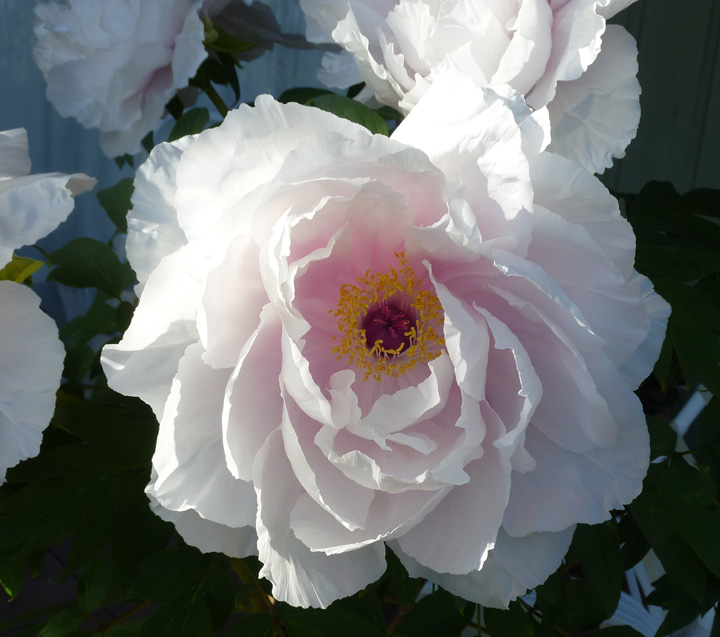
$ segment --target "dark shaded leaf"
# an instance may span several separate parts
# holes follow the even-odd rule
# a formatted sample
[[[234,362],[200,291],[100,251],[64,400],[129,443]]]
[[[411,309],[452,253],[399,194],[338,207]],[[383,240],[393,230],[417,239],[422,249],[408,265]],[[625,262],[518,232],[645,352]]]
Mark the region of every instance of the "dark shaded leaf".
[[[202,132],[205,128],[209,120],[209,113],[208,109],[199,107],[185,111],[177,121],[173,127],[169,135],[168,140],[170,142],[186,136],[196,134]]]
[[[376,134],[389,135],[387,125],[383,118],[374,111],[365,105],[352,99],[342,96],[334,94],[322,94],[309,99],[308,104],[316,107],[363,126],[372,133]]]
[[[131,207],[131,197],[134,191],[133,178],[127,178],[121,180],[112,187],[98,191],[96,196],[101,206],[120,233],[127,234],[127,214]]]
[[[135,279],[134,274],[128,263],[121,262],[113,250],[106,245],[96,240],[88,238],[79,238],[71,241],[61,248],[50,255],[52,261],[55,266],[49,273],[47,278],[73,287],[94,287],[115,298],[119,298],[123,291],[130,286]]]
[[[508,610],[501,610],[489,608],[485,608],[483,612],[484,622],[490,637],[533,637],[535,622],[527,611],[523,607],[518,601],[510,603]]]

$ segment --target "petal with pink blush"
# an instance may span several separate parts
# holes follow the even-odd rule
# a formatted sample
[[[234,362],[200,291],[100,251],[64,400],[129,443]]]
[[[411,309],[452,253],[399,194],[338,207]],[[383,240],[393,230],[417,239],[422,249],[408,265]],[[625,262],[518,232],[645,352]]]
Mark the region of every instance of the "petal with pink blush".
[[[280,431],[275,431],[268,439],[258,454],[253,469],[253,479],[258,495],[258,514],[256,524],[258,539],[258,555],[263,565],[260,575],[269,579],[273,584],[272,594],[276,599],[301,607],[326,607],[336,599],[353,594],[381,576],[385,570],[385,548],[379,543],[346,554],[329,555],[319,552],[312,552],[296,538],[290,527],[290,513],[302,490],[286,460]]]

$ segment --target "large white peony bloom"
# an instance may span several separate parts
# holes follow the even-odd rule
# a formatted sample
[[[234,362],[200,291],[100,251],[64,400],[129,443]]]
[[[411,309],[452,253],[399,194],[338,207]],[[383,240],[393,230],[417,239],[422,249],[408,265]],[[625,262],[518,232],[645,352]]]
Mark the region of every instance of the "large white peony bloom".
[[[68,6],[53,3],[37,5],[36,16],[34,59],[47,81],[47,97],[62,116],[76,118],[85,128],[99,128],[102,151],[110,157],[139,152],[142,138],[159,125],[166,104],[180,88],[184,88],[208,55],[203,45],[204,27],[198,12],[204,5],[203,0],[71,0]],[[223,8],[230,0],[206,0],[206,10],[216,12]]]
[[[531,116],[519,93],[480,90],[465,78],[440,78],[389,140],[327,113],[263,96],[231,113],[220,127],[156,148],[137,174],[126,253],[138,273],[140,302],[122,342],[104,347],[103,363],[111,388],[149,402],[161,423],[148,492],[158,515],[173,521],[185,539],[203,550],[238,556],[257,553],[275,597],[299,606],[323,606],[361,589],[384,573],[386,541],[413,575],[423,575],[466,598],[499,608],[542,581],[558,566],[569,545],[575,523],[598,523],[639,494],[650,454],[642,406],[632,391],[650,371],[663,337],[668,307],[633,268],[634,236],[612,197],[594,177],[571,161],[542,150],[547,138],[547,115],[542,109]]]
[[[409,113],[444,67],[453,67],[474,80],[480,86],[507,83],[524,94],[531,108],[548,107],[553,129],[552,150],[577,161],[593,172],[601,172],[612,164],[612,157],[624,157],[624,150],[636,133],[640,114],[635,41],[621,26],[606,26],[606,20],[635,0],[403,0],[300,0],[308,21],[308,39],[318,42],[336,42],[354,57],[356,66],[339,54],[327,53],[319,77],[329,86],[345,88],[364,80],[379,101]]]
[[[40,299],[28,288],[11,281],[0,280],[0,483],[4,482],[7,469],[38,453],[43,431],[49,422],[55,408],[55,393],[59,386],[65,353],[55,323],[39,309]],[[27,135],[24,129],[0,131],[0,269],[11,260],[13,250],[42,238],[63,222],[74,207],[73,196],[92,188],[96,181],[82,174],[67,175],[56,173],[29,175],[30,168]]]

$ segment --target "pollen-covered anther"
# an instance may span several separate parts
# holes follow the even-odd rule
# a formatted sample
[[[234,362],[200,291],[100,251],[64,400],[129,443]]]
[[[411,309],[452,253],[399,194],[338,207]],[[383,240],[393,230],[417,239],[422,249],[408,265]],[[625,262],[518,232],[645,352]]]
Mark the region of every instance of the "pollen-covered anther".
[[[443,309],[436,295],[422,285],[422,279],[416,279],[413,269],[407,265],[403,251],[395,254],[398,264],[387,273],[373,273],[367,272],[354,283],[342,285],[337,309],[333,313],[338,319],[338,324],[340,344],[331,348],[339,361],[344,358],[364,371],[364,379],[380,380],[385,376],[397,377],[421,363],[426,363],[440,356],[445,346],[442,336]]]

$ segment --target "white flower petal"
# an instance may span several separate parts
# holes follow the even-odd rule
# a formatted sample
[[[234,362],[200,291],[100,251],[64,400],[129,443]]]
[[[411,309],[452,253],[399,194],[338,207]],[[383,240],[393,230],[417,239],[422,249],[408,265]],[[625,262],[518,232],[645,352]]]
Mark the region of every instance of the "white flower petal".
[[[0,398],[0,484],[4,482],[6,470],[24,459],[35,456],[39,451],[43,431],[49,423],[55,408],[55,394],[60,385],[65,353],[55,323],[39,309],[40,298],[27,287],[8,281],[0,281]]]
[[[269,579],[273,584],[273,596],[277,599],[297,606],[308,607],[327,607],[333,600],[353,594],[381,576],[385,569],[384,546],[380,543],[345,554],[327,556],[323,553],[312,552],[296,538],[290,528],[290,511],[301,490],[285,457],[281,436],[279,430],[270,436],[257,456],[253,471],[253,478],[258,494],[258,516],[256,524],[258,536],[258,555],[263,564],[260,575]]]
[[[201,361],[201,347],[197,344],[189,347],[180,363],[160,424],[156,450],[153,458],[154,478],[147,490],[163,507],[175,511],[196,510],[201,517],[226,526],[237,527],[252,525],[255,517],[255,495],[251,483],[233,477],[226,465],[216,461],[223,456],[221,421],[224,394],[229,374],[226,370],[212,370]]]

